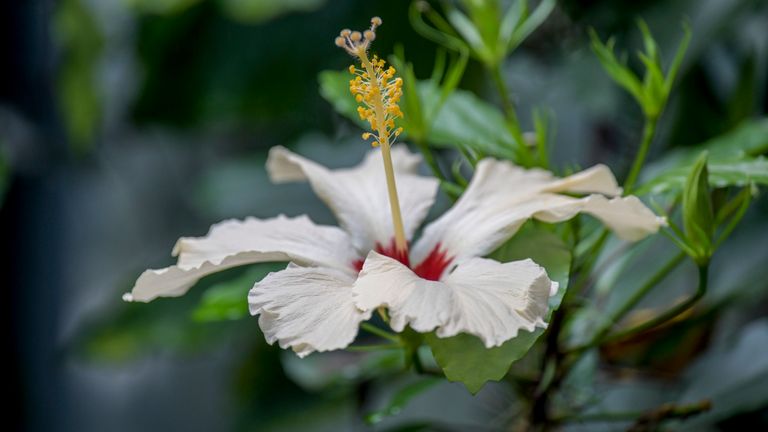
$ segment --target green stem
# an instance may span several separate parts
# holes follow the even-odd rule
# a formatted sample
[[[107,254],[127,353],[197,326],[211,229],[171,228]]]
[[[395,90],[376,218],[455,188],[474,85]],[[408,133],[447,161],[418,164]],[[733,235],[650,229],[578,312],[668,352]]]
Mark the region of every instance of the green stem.
[[[593,268],[607,240],[610,233],[608,229],[604,228],[595,242],[583,256],[586,256],[585,260],[579,265],[574,272],[579,275],[572,284],[572,288],[567,291],[573,291],[574,295],[581,292],[582,288],[589,280],[592,268]]]
[[[703,400],[695,403],[683,405],[665,404],[649,411],[609,412],[569,415],[559,417],[555,420],[559,423],[600,422],[615,422],[630,421],[634,420],[636,424],[645,425],[657,425],[661,422],[672,419],[683,419],[709,411],[712,407],[711,401],[707,400]]]
[[[632,166],[629,174],[624,184],[624,194],[626,195],[630,194],[638,178],[640,172],[644,164],[651,143],[655,134],[657,123],[657,117],[646,117],[645,124],[643,130],[643,137],[639,149]]]
[[[586,344],[573,348],[568,351],[572,353],[585,351],[602,343],[614,325],[622,318],[660,282],[664,279],[682,262],[686,255],[682,251],[676,255],[661,268],[636,291],[628,300],[628,301],[612,314],[608,321],[607,325],[600,330]]]
[[[400,338],[396,335],[379,328],[367,322],[363,322],[360,328],[370,333],[391,341],[397,344],[401,344]]]
[[[670,309],[664,313],[654,318],[634,327],[622,331],[605,338],[602,342],[609,342],[623,339],[627,337],[647,330],[658,326],[667,322],[675,318],[692,307],[703,297],[706,292],[708,283],[708,263],[704,263],[699,266],[699,283],[696,293],[685,301]]]

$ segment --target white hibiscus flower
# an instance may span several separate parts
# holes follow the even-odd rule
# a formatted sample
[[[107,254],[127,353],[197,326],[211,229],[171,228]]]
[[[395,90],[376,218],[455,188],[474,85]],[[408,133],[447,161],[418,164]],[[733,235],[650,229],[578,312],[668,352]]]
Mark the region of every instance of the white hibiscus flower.
[[[348,169],[331,170],[280,147],[271,148],[266,168],[274,182],[306,181],[335,214],[341,227],[315,225],[308,217],[231,220],[213,226],[206,237],[180,239],[174,249],[178,264],[164,269],[144,271],[126,300],[146,301],[162,296],[180,296],[205,275],[236,266],[269,261],[290,261],[288,267],[257,282],[248,294],[249,305],[268,341],[294,350],[299,356],[347,347],[355,338],[360,324],[378,307],[388,307],[391,328],[401,332],[407,325],[419,332],[435,331],[440,338],[464,332],[479,337],[487,347],[497,346],[516,336],[521,328],[530,331],[543,326],[549,296],[555,293],[558,285],[550,280],[543,268],[530,260],[503,263],[483,258],[507,240],[530,218],[552,223],[567,220],[581,212],[595,216],[621,237],[633,241],[657,231],[663,222],[635,197],[614,197],[622,193],[608,167],[600,165],[560,180],[544,170],[526,170],[507,162],[490,159],[481,160],[465,193],[451,209],[424,229],[422,236],[409,249],[409,243],[434,201],[439,181],[416,174],[421,158],[390,143],[401,131],[393,121],[402,115],[397,103],[402,93],[402,80],[378,58],[368,59],[367,52],[381,19],[374,18],[365,33],[343,30],[335,43],[360,60],[362,69],[351,67],[350,89],[362,106],[357,110],[373,131],[362,134],[382,150],[370,152],[361,165]],[[593,194],[577,199],[560,193]]]
[[[203,276],[235,266],[270,261],[291,261],[287,269],[271,274],[255,284],[248,297],[251,312],[256,315],[268,341],[295,350],[301,357],[310,353],[344,348],[354,340],[359,326],[379,305],[388,307],[393,330],[402,331],[407,324],[420,333],[435,330],[441,338],[464,332],[478,336],[490,348],[514,337],[521,328],[529,331],[544,326],[548,298],[556,288],[542,268],[530,260],[502,263],[483,257],[509,239],[529,217],[548,222],[564,221],[581,212],[595,216],[625,240],[637,240],[658,230],[663,221],[633,196],[610,198],[621,193],[609,168],[600,165],[560,180],[544,170],[525,170],[510,163],[491,159],[481,160],[466,191],[451,209],[425,228],[407,256],[397,256],[384,172],[378,150],[372,150],[361,164],[353,168],[332,170],[277,146],[270,151],[267,169],[274,182],[308,180],[314,191],[334,212],[342,228],[314,224],[308,217],[230,220],[214,225],[204,238],[180,238],[173,251],[179,262],[173,267],[143,272],[127,299],[137,301],[182,295]],[[392,159],[400,196],[400,205],[406,237],[410,241],[433,202],[439,185],[436,179],[417,175],[420,157],[398,146],[392,148]],[[560,194],[596,192],[580,199]]]

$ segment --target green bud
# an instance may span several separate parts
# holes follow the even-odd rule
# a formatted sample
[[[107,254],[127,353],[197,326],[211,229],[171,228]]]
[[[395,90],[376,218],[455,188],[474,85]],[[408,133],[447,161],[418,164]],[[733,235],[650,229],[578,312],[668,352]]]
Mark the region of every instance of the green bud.
[[[712,255],[713,249],[712,243],[715,229],[713,208],[709,184],[707,164],[708,153],[704,151],[695,162],[687,179],[683,195],[682,209],[684,229],[687,243],[695,254],[692,258],[700,265],[706,263]]]

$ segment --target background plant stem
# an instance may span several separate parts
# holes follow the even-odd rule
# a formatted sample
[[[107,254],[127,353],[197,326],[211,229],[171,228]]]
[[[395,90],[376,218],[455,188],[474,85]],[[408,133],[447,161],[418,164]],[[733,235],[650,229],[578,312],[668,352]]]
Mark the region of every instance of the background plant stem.
[[[624,195],[628,195],[632,190],[638,178],[643,166],[649,149],[655,133],[658,117],[646,117],[643,132],[642,140],[630,171],[624,184]]]

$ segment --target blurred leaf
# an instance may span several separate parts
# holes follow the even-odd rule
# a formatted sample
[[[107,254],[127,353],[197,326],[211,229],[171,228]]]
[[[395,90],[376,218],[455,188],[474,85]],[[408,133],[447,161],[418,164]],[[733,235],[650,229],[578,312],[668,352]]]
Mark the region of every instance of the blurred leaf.
[[[357,113],[357,104],[349,89],[349,83],[351,75],[345,71],[338,71],[326,70],[319,74],[320,93],[334,108],[340,114],[355,122],[359,126],[364,127],[364,122],[359,117]]]
[[[296,11],[306,12],[315,10],[321,7],[325,2],[325,0],[219,0],[222,4],[224,10],[231,18],[241,21],[255,23],[263,22],[285,13]]]
[[[214,285],[205,291],[200,302],[191,315],[195,321],[202,322],[237,320],[249,316],[248,299],[248,292],[254,284],[264,278],[268,273],[281,270],[285,267],[285,263],[265,263],[252,266],[242,276]]]
[[[101,104],[96,86],[97,80],[95,70],[101,54],[103,42],[101,33],[96,22],[80,0],[65,0],[58,3],[55,18],[55,30],[58,41],[62,44],[63,56],[57,79],[57,88],[59,95],[60,111],[65,120],[69,138],[74,150],[80,153],[88,151],[101,116]]]
[[[714,234],[715,224],[708,176],[707,163],[708,154],[704,150],[691,169],[683,192],[682,205],[683,223],[688,245],[696,252],[695,261],[700,264],[709,260],[712,253],[712,238]]]
[[[674,59],[665,78],[662,64],[657,45],[646,23],[641,18],[637,23],[642,35],[645,51],[638,53],[638,57],[645,67],[645,73],[642,82],[626,64],[625,57],[618,59],[614,53],[615,40],[610,37],[605,44],[601,41],[594,29],[590,29],[591,47],[604,69],[616,82],[633,96],[640,106],[647,118],[656,119],[665,107],[675,79],[691,38],[691,33],[687,24],[683,24],[684,35],[679,45]]]
[[[768,117],[746,122],[733,130],[694,147],[676,150],[647,168],[651,180],[638,189],[638,194],[657,193],[681,190],[685,177],[702,150],[706,150],[709,155],[710,184],[715,187],[735,185],[741,186],[751,181],[760,184],[765,184],[768,172],[765,168],[766,160],[758,155],[768,152]]]
[[[466,15],[457,9],[451,7],[446,11],[446,15],[449,21],[460,35],[463,37],[464,41],[471,49],[478,58],[484,63],[489,64],[493,64],[495,60],[495,54],[491,47],[488,46],[487,42],[482,36],[478,27],[484,28],[488,28],[488,25],[482,26],[477,26],[477,22],[473,23]],[[493,5],[493,2],[484,2],[484,5]],[[492,22],[491,26],[496,23]],[[487,15],[481,14],[485,17]]]
[[[442,382],[442,379],[435,377],[423,378],[415,382],[409,384],[397,391],[388,402],[385,407],[370,413],[366,415],[365,420],[370,426],[380,422],[386,418],[399,414],[402,410],[412,399],[428,390],[438,383]]]
[[[316,392],[333,387],[341,387],[353,385],[367,379],[402,370],[404,366],[403,355],[401,351],[395,350],[379,351],[362,353],[341,350],[314,354],[305,358],[300,358],[290,351],[283,350],[281,356],[282,366],[287,376],[299,386],[308,391]]]
[[[162,15],[179,13],[191,6],[204,0],[125,0],[129,6],[138,12],[142,13],[157,14]]]
[[[746,186],[752,183],[763,185],[768,185],[768,159],[762,156],[757,158],[709,164],[709,185],[714,188],[722,188],[730,186]],[[644,185],[640,192],[662,193],[674,190],[681,190],[685,184],[688,171],[684,168],[676,168],[665,173]]]
[[[768,118],[762,118],[746,122],[728,133],[721,135],[693,148],[676,151],[667,157],[675,162],[677,166],[687,165],[694,161],[702,150],[708,150],[710,161],[715,162],[736,160],[750,156],[756,156],[768,152]]]
[[[433,144],[438,147],[451,148],[458,148],[465,146],[482,154],[507,159],[513,159],[515,143],[506,126],[503,114],[497,109],[468,91],[464,90],[455,90],[448,98],[436,117],[429,140]]]
[[[543,332],[541,328],[533,332],[521,331],[518,336],[498,347],[487,349],[477,337],[471,335],[463,334],[448,338],[439,338],[433,333],[428,334],[425,338],[433,353],[436,360],[449,380],[462,382],[471,393],[477,393],[487,381],[503,379],[513,362],[524,356]],[[571,256],[567,246],[555,234],[528,223],[525,228],[512,239],[493,253],[490,257],[503,262],[531,258],[546,269],[550,278],[560,284],[557,294],[550,298],[550,309],[547,318],[558,308],[567,287]]]
[[[9,181],[11,174],[10,168],[3,153],[0,151],[0,207],[1,209],[4,201],[5,193],[9,185]]]
[[[468,148],[485,155],[511,159],[514,155],[514,141],[507,128],[502,113],[491,105],[465,90],[454,90],[447,98],[435,117],[428,139],[433,146],[445,148]],[[348,89],[349,73],[337,71],[324,71],[320,75],[321,94],[330,102],[339,113],[362,125],[356,110],[357,105]],[[440,100],[435,97],[436,88],[428,81],[419,81],[418,86],[421,102],[435,104]],[[435,106],[423,106],[422,112],[435,112]],[[405,134],[409,132],[406,127]]]
[[[207,287],[229,279],[240,274],[245,269],[231,269],[202,279],[187,295],[175,298],[161,298],[148,303],[122,303],[115,294],[115,302],[118,309],[93,322],[78,336],[78,341],[74,344],[75,348],[89,359],[98,361],[115,362],[129,361],[151,352],[192,352],[222,340],[221,334],[231,334],[237,325],[241,325],[246,321],[209,323],[195,322],[190,316]],[[247,321],[255,324],[256,319]]]
[[[530,15],[525,18],[520,25],[516,27],[507,45],[507,50],[511,51],[519,45],[546,20],[555,6],[556,2],[555,0],[542,0]],[[518,2],[522,2],[525,0],[518,0]]]
[[[768,346],[768,321],[764,318],[750,324],[734,337],[723,338],[724,345],[708,353],[686,372],[687,385],[680,396],[680,403],[689,402],[706,398],[712,400],[713,410],[685,423],[686,429],[693,430],[706,424],[711,424],[739,413],[747,412],[766,406],[768,402],[768,356],[765,351]]]

